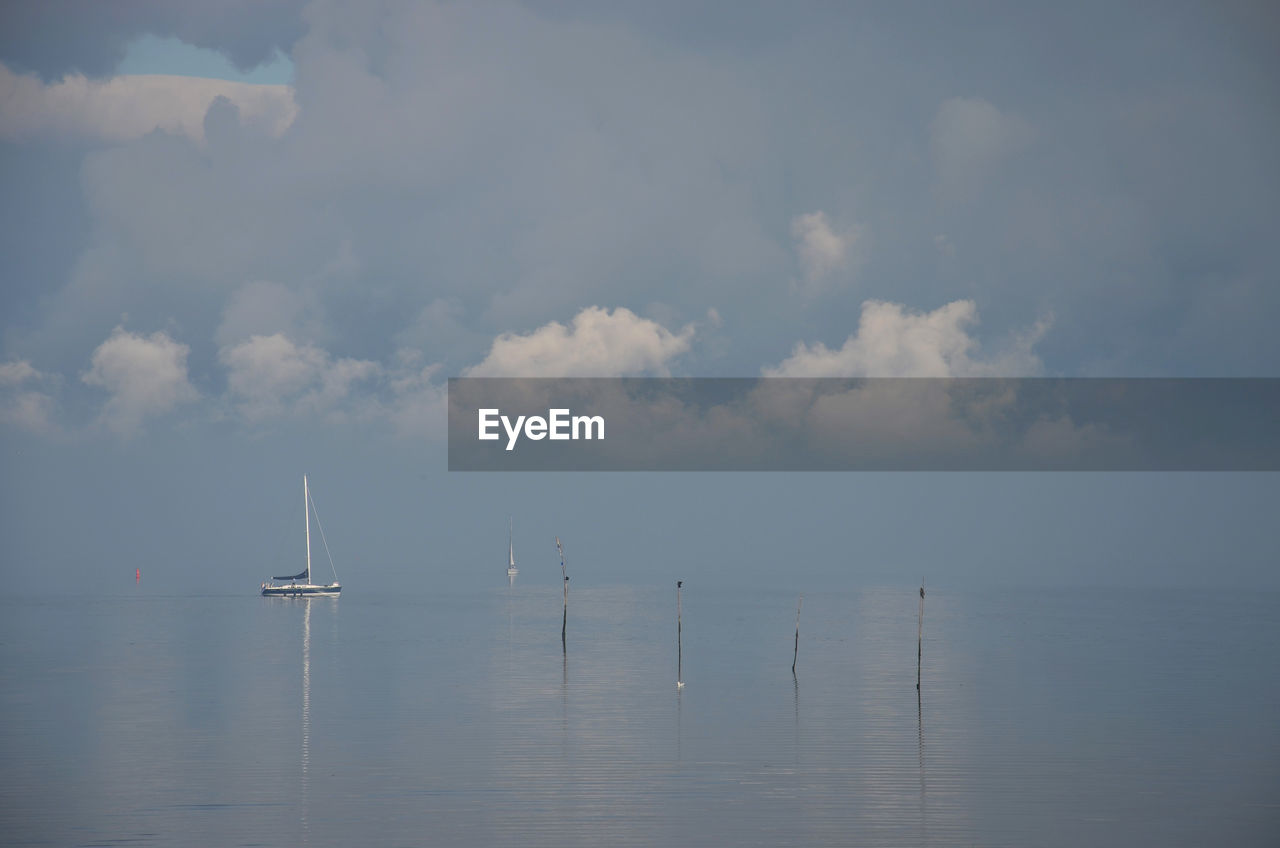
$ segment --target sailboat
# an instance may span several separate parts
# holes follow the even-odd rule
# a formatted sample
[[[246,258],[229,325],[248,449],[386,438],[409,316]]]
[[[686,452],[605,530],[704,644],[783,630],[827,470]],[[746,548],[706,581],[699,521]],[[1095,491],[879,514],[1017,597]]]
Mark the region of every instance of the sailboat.
[[[512,536],[512,527],[511,520],[509,517],[509,565],[507,571],[509,578],[514,578],[518,572],[514,559]]]
[[[314,509],[314,504],[310,497],[307,478],[304,474],[304,522],[306,537],[306,569],[295,575],[273,577],[271,580],[288,581],[288,584],[278,585],[271,582],[264,582],[261,587],[261,594],[265,596],[285,596],[289,597],[312,596],[336,596],[340,594],[341,587],[336,578],[336,569],[334,573],[334,582],[326,585],[312,584],[311,576],[310,514]],[[321,526],[322,541],[328,554],[327,541],[323,539],[323,530]],[[319,527],[319,518],[317,513],[317,523]],[[330,556],[331,569],[333,564]]]

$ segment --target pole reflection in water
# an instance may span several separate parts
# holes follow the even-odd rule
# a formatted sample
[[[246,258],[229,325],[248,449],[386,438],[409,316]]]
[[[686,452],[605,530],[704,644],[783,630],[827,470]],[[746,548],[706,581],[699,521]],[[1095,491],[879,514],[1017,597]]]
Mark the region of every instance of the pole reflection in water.
[[[508,615],[507,672],[507,679],[510,683],[513,674],[514,666],[513,653],[514,655],[514,628],[513,599],[512,600],[514,578],[513,577],[506,593],[506,607]]]
[[[676,758],[677,762],[682,761],[682,707],[683,689],[678,687],[677,692],[677,747]]]
[[[800,729],[799,706],[799,692],[798,677],[793,673],[793,696],[794,718],[794,740],[793,745],[795,762],[798,767],[800,761]]]
[[[919,779],[920,787],[920,812],[921,844],[927,844],[927,802],[925,756],[925,747],[923,730],[921,694],[918,688],[917,696],[918,744]]]
[[[561,752],[562,762],[567,764],[569,760],[569,752],[570,744],[569,739],[568,700],[567,653],[562,652],[562,675],[561,698]]]

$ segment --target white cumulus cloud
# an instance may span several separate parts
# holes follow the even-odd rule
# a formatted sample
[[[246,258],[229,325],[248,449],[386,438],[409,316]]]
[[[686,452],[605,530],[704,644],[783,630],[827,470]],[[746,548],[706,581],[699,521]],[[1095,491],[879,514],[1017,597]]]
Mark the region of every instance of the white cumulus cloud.
[[[18,386],[29,380],[38,379],[43,375],[26,360],[15,361],[0,363],[0,387],[11,387]]]
[[[90,369],[80,377],[84,383],[105,389],[109,395],[100,416],[100,422],[119,435],[129,436],[137,432],[145,418],[168,412],[180,404],[196,400],[199,395],[188,380],[186,361],[190,347],[173,340],[167,333],[159,332],[146,336],[129,332],[118,326],[106,340],[92,353]]]
[[[378,363],[350,358],[333,359],[327,351],[312,345],[296,344],[282,333],[267,336],[255,335],[242,342],[219,349],[219,359],[228,370],[228,391],[241,414],[252,422],[298,412],[333,412],[347,398],[355,384],[377,377],[382,370]]]
[[[496,337],[484,361],[465,370],[464,376],[541,377],[606,377],[648,374],[667,377],[670,361],[689,349],[694,333],[693,324],[687,325],[675,334],[656,322],[640,317],[622,306],[613,310],[592,306],[579,311],[569,326],[553,321],[526,335],[507,333]]]
[[[1042,372],[1042,363],[1031,349],[1048,329],[1048,320],[1039,322],[1028,330],[1015,334],[1007,345],[996,353],[984,356],[969,328],[978,322],[976,304],[968,300],[954,301],[930,312],[913,313],[900,304],[870,300],[864,302],[858,328],[838,349],[830,349],[820,342],[812,345],[798,342],[790,356],[776,366],[763,369],[764,376],[807,377],[960,377],[993,376],[1009,377],[1034,375]]]

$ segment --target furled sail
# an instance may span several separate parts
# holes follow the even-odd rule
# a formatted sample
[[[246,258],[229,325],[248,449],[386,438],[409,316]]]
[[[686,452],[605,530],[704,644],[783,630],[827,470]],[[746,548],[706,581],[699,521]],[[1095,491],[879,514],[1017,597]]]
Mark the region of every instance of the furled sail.
[[[309,570],[305,570],[297,575],[285,576],[276,576],[272,578],[275,580],[285,580],[296,581],[306,579],[308,580]]]

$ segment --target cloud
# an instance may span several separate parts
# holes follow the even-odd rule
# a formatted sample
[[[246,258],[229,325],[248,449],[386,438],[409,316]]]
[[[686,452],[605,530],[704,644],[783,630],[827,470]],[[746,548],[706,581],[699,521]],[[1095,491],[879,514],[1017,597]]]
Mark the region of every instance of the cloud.
[[[216,418],[219,405],[233,409],[238,418],[256,427],[299,416],[313,416],[325,421],[388,425],[400,437],[436,436],[444,433],[447,389],[439,362],[428,362],[422,350],[401,346],[388,363],[349,357],[337,357],[318,345],[293,341],[286,332],[240,334],[251,326],[252,304],[262,305],[274,320],[293,320],[300,302],[274,283],[245,286],[218,334],[227,341],[218,349],[217,360],[226,373],[226,393],[203,407],[202,415]],[[670,361],[688,349],[695,331],[692,324],[675,333],[624,308],[609,310],[590,306],[578,313],[568,327],[553,321],[527,335],[504,334],[494,339],[487,358],[463,372],[469,376],[610,376],[632,374],[667,374]],[[112,432],[125,437],[137,432],[146,416],[157,415],[200,396],[186,379],[187,347],[158,332],[147,338],[118,329],[93,354],[93,367],[82,378],[86,384],[104,387],[112,394],[100,418]],[[53,401],[31,397],[7,402],[5,418],[35,429],[48,423]],[[41,375],[27,361],[0,364],[0,386],[18,386]]]
[[[49,434],[57,429],[54,421],[55,403],[54,398],[47,393],[36,391],[21,391],[12,393],[0,393],[0,422],[41,434]]]
[[[28,386],[32,383],[58,382],[56,377],[42,373],[25,360],[0,363],[0,423],[39,433],[49,433],[57,429],[54,422],[55,400],[49,393]]]
[[[642,318],[622,306],[613,310],[592,306],[579,311],[569,327],[553,321],[526,335],[502,334],[493,343],[485,360],[463,371],[465,376],[542,377],[604,377],[648,374],[667,377],[671,360],[689,350],[694,333],[692,323],[674,334],[656,322]]]
[[[492,334],[482,334],[467,326],[465,311],[459,298],[437,298],[419,310],[416,316],[406,325],[393,335],[393,341],[402,348],[421,351],[429,350],[442,356],[461,357],[463,362],[467,358],[463,351],[478,352],[487,348],[492,340]]]
[[[1042,373],[1043,365],[1032,349],[1050,326],[1047,319],[1022,332],[1014,334],[1002,350],[990,356],[981,356],[980,344],[968,331],[978,320],[976,305],[970,300],[954,301],[930,312],[912,314],[901,304],[869,300],[864,302],[857,332],[849,337],[839,349],[831,350],[820,342],[813,345],[798,343],[790,356],[774,367],[767,367],[761,372],[766,376],[801,377],[923,377],[1030,376]]]
[[[1104,424],[1089,422],[1078,424],[1067,415],[1047,416],[1041,417],[1027,427],[1014,449],[1018,455],[1036,458],[1049,463],[1060,462],[1069,467],[1073,458],[1084,456],[1097,457],[1110,457],[1121,462],[1126,455],[1140,455],[1140,446],[1130,434],[1114,431]]]
[[[783,358],[798,339],[839,347],[857,320],[801,307],[832,292],[934,307],[963,296],[983,305],[984,320],[1055,310],[1054,369],[1074,373],[1167,373],[1191,362],[1199,373],[1255,373],[1280,350],[1263,317],[1280,296],[1264,232],[1278,201],[1270,119],[1260,94],[1215,71],[1175,97],[1140,68],[1227,67],[1207,60],[1230,44],[1187,29],[1140,61],[1127,49],[1045,87],[998,80],[953,41],[890,9],[871,30],[859,16],[820,11],[787,38],[776,37],[794,18],[780,9],[757,18],[768,50],[730,33],[655,31],[631,15],[525,5],[428,4],[393,1],[370,8],[312,3],[294,49],[296,119],[277,137],[245,127],[247,104],[204,100],[172,128],[82,154],[83,143],[47,144],[59,114],[43,100],[34,143],[15,144],[0,203],[16,225],[0,246],[19,266],[0,293],[2,353],[74,373],[125,312],[136,327],[182,326],[193,375],[218,373],[217,349],[274,333],[389,366],[395,347],[417,347],[453,374],[482,361],[498,333],[565,323],[585,305],[625,306],[673,331],[697,320],[698,344],[677,360],[683,373],[752,373]],[[261,280],[312,298],[322,327],[284,300],[234,293]],[[100,124],[128,118],[113,102],[80,106],[70,125],[103,134]],[[1230,322],[1196,293],[1226,290],[1242,279]],[[983,203],[937,203],[945,187],[981,186]],[[1020,29],[1029,57],[1053,56],[1037,27]],[[1127,44],[1142,16],[1125,15],[1112,36]],[[44,100],[74,85],[27,80]],[[116,83],[79,80],[92,97],[108,98]],[[702,329],[711,303],[725,318],[724,330]],[[155,115],[127,124],[133,134],[164,123]],[[941,97],[933,84],[941,68],[956,71]],[[889,86],[849,87],[848,79],[889,79]],[[33,67],[0,54],[11,71]]]
[[[131,75],[96,81],[80,75],[69,75],[58,82],[46,83],[33,76],[18,75],[0,63],[0,139],[14,141],[69,137],[116,143],[140,138],[157,129],[203,143],[205,139],[205,118],[220,97],[237,108],[241,124],[257,128],[274,138],[279,136],[292,124],[298,112],[291,87],[280,85],[257,85],[213,79],[162,75]]]
[[[256,424],[299,413],[325,413],[331,418],[386,422],[402,438],[439,435],[445,432],[447,393],[440,362],[428,362],[421,349],[402,345],[389,363],[334,357],[316,345],[295,343],[284,334],[258,335],[221,348],[218,359],[228,372],[228,399],[245,419]],[[688,349],[694,334],[693,324],[674,334],[653,320],[641,318],[625,308],[608,309],[589,307],[579,312],[568,326],[553,321],[526,335],[506,333],[494,339],[485,359],[463,371],[465,376],[616,376],[640,374],[667,375],[670,361]]]
[[[440,371],[439,364],[424,365],[421,352],[402,347],[397,353],[397,366],[389,375],[388,382],[392,397],[382,410],[399,437],[406,438],[438,436],[446,432],[447,418],[447,383],[436,381]]]
[[[1003,113],[988,101],[980,98],[953,97],[942,103],[930,127],[930,148],[935,169],[944,186],[953,189],[963,189],[978,183],[989,169],[1005,157],[1024,149],[1034,139],[1034,132],[1029,124],[1015,116]]]
[[[220,329],[217,362],[227,375],[223,394],[209,393],[195,415],[212,421],[230,409],[243,421],[261,429],[276,421],[308,416],[332,423],[385,424],[401,438],[442,435],[448,403],[442,365],[415,345],[401,343],[388,362],[336,356],[317,344],[294,341],[291,330],[270,333],[252,332],[255,326],[295,325],[304,301],[277,284],[255,283],[241,288]],[[1011,376],[1040,373],[1042,367],[1032,349],[1048,328],[1047,320],[1010,335],[992,354],[984,355],[968,329],[978,320],[973,302],[960,300],[928,313],[911,313],[899,304],[866,301],[857,332],[839,349],[801,343],[780,365],[761,369],[764,376]],[[593,306],[580,310],[568,324],[552,321],[526,334],[504,333],[493,339],[483,360],[460,371],[466,377],[670,376],[672,363],[690,350],[697,328],[691,323],[676,332],[622,307],[609,309]],[[117,328],[95,352],[83,383],[107,389],[111,395],[98,420],[122,437],[136,433],[144,420],[201,397],[187,380],[188,347],[159,332],[146,337]],[[36,431],[54,430],[55,397],[28,387],[35,381],[57,381],[23,360],[0,364],[0,405],[5,421]],[[793,396],[779,390],[768,394],[769,406],[753,406],[738,426],[745,434],[759,423],[794,428],[850,419],[841,399],[819,399],[803,386]],[[683,415],[666,408],[673,417],[654,421],[654,433],[681,426]],[[879,410],[903,406],[891,395],[873,404]],[[713,308],[706,317],[712,331],[722,320]]]
[[[175,341],[162,331],[147,336],[131,333],[118,326],[107,339],[92,354],[90,369],[80,377],[84,383],[104,389],[110,394],[98,420],[117,435],[130,436],[139,430],[145,418],[163,414],[182,404],[197,400],[198,394],[188,380],[186,362],[190,347]]]
[[[304,337],[314,337],[323,331],[319,305],[313,292],[293,290],[279,283],[268,281],[257,281],[244,284],[231,295],[223,312],[223,318],[215,334],[215,341],[224,348],[254,336],[268,336],[280,331],[290,335],[300,334]]]
[[[228,370],[228,393],[239,411],[250,423],[291,414],[328,412],[342,415],[339,406],[349,395],[354,385],[378,376],[382,369],[376,362],[348,358],[334,359],[323,349],[310,345],[297,345],[282,333],[267,336],[257,335],[237,344],[219,349],[218,359]]]
[[[658,44],[620,25],[573,20],[510,3],[483,10],[465,5],[389,2],[372,11],[319,2],[306,11],[309,31],[294,47],[296,117],[282,135],[222,132],[230,122],[207,98],[180,127],[91,152],[82,169],[86,233],[80,261],[54,280],[64,291],[31,311],[50,350],[90,322],[83,314],[101,309],[97,325],[108,330],[121,312],[144,316],[163,291],[169,314],[187,330],[213,336],[228,295],[249,280],[271,280],[297,291],[300,282],[314,287],[335,341],[365,348],[358,333],[393,338],[434,303],[459,304],[464,347],[433,346],[430,356],[474,364],[499,330],[540,326],[593,303],[623,304],[638,311],[655,301],[674,304],[684,324],[720,300],[697,289],[740,290],[744,281],[785,279],[792,266],[788,248],[757,195],[755,165],[775,130],[750,83],[732,71],[738,63],[672,44]],[[107,95],[110,86],[85,82],[95,98]],[[226,89],[243,122],[248,108]],[[365,308],[343,309],[358,296]],[[85,112],[110,108],[85,102]],[[189,142],[203,132],[205,148]]]
[[[29,380],[38,379],[43,375],[27,361],[22,360],[0,363],[0,388],[5,388],[18,386]]]
[[[833,229],[823,210],[796,216],[791,222],[791,234],[796,243],[796,249],[803,276],[801,280],[792,280],[792,291],[811,296],[838,287],[832,277],[839,271],[848,269],[860,258],[855,255],[855,249],[860,239],[860,230],[856,227],[847,227],[838,232]]]
[[[130,0],[124,3],[104,3],[99,0],[46,0],[42,2],[0,4],[0,57],[14,65],[39,72],[44,79],[56,78],[73,70],[97,77],[110,75],[122,60],[131,41],[142,35],[172,36],[188,44],[221,52],[243,71],[273,58],[277,50],[287,53],[304,28],[300,13],[306,0],[225,0],[212,4],[190,3],[176,4],[169,0]]]

